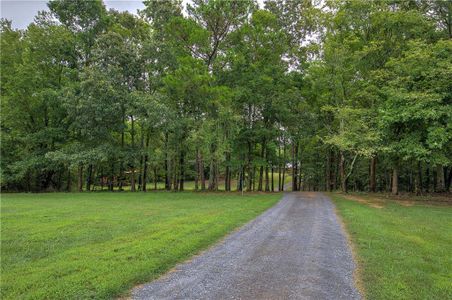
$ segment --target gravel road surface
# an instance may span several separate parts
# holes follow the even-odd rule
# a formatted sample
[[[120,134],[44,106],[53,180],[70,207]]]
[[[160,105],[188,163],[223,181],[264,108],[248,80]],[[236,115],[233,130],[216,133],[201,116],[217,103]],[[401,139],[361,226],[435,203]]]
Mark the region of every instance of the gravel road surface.
[[[334,206],[329,198],[320,193],[299,193],[285,193],[280,202],[252,221],[191,261],[178,265],[175,270],[152,282],[135,288],[132,292],[132,299],[361,299],[353,281],[353,272],[355,265],[345,236],[334,212]]]

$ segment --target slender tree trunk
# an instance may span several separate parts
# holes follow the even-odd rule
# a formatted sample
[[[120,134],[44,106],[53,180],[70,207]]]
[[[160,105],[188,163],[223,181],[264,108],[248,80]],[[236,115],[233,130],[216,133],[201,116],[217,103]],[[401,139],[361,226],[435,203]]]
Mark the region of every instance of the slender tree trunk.
[[[155,165],[154,170],[154,190],[157,190],[158,188],[158,179],[157,168]]]
[[[210,163],[209,174],[209,185],[208,187],[209,191],[213,191],[215,188],[215,181],[214,183],[215,177],[215,166],[214,159],[211,159]]]
[[[327,151],[326,160],[325,180],[325,190],[330,192],[331,190],[331,149],[328,147]]]
[[[376,192],[376,157],[374,156],[371,157],[370,166],[370,183],[369,181],[370,192]]]
[[[443,166],[439,165],[436,168],[437,178],[436,191],[439,192],[444,192],[445,190],[445,181],[444,170]]]
[[[422,170],[421,163],[419,160],[417,163],[417,175],[415,179],[415,191],[416,195],[418,195],[422,194]]]
[[[135,169],[133,167],[132,165],[130,178],[131,182],[131,192],[135,192],[136,191],[135,180]]]
[[[86,183],[86,191],[91,191],[92,177],[93,169],[93,165],[91,164],[89,164],[88,169]]]
[[[339,159],[339,157],[335,151],[333,151],[332,154],[332,165],[334,168],[332,176],[332,183],[333,185],[332,190],[336,191],[337,189],[338,178],[339,168],[339,164],[341,163],[337,163]]]
[[[417,173],[419,189],[421,194],[423,193],[423,183],[422,185],[423,179],[423,175],[422,164],[419,160],[417,167]]]
[[[267,165],[265,168],[265,191],[268,192],[270,191],[269,176],[269,169]]]
[[[259,178],[258,187],[258,191],[262,191],[263,187],[263,181],[264,171],[264,167],[265,166],[261,165],[259,171]],[[265,161],[265,153],[266,141],[264,138],[262,142],[261,156],[261,160],[264,161]]]
[[[398,166],[394,166],[393,170],[392,181],[392,187],[391,191],[393,195],[398,195]]]
[[[170,189],[171,191],[171,186],[170,169],[169,150],[169,144],[168,146],[169,140],[169,135],[167,131],[165,134],[165,189],[169,191]]]
[[[227,191],[228,191],[228,187],[229,183],[228,184],[229,178],[229,167],[227,164],[225,167],[225,173],[224,186],[224,190]]]
[[[293,142],[292,147],[292,191],[298,191],[298,185],[297,187],[298,179],[297,181],[298,169],[298,140],[297,142]]]
[[[281,186],[282,182],[281,180],[282,174],[281,175],[282,170],[281,165],[281,146],[279,142],[278,145],[278,191],[280,191],[282,190]]]
[[[341,183],[341,191],[345,193],[347,193],[347,180],[345,172],[345,158],[343,153],[341,150],[340,155],[340,161],[339,168]]]
[[[79,164],[78,169],[78,191],[81,192],[83,191],[83,165],[81,164]]]
[[[114,188],[114,164],[112,161],[111,166],[109,177],[108,186],[108,190],[112,192]]]
[[[257,173],[256,170],[256,166],[253,166],[252,175],[252,190],[254,193],[255,189],[256,173]]]
[[[302,172],[302,163],[301,156],[302,158],[300,151],[301,153],[301,148],[300,146],[297,146],[298,149],[297,153],[298,175],[298,182],[297,186],[299,191],[301,190]],[[317,159],[320,160],[320,159],[321,158]],[[298,143],[296,144],[298,145]]]
[[[185,154],[183,149],[180,154],[180,178],[179,182],[180,186],[179,189],[180,191],[184,191],[184,186],[185,168],[184,164]]]
[[[248,171],[248,178],[247,191],[251,191],[252,189],[252,184],[253,178],[252,174],[253,170],[252,165],[252,146],[250,141],[248,141],[248,161],[247,165]]]
[[[274,168],[272,164],[271,171],[271,191],[274,192]]]
[[[210,150],[211,156],[209,172],[209,190],[211,191],[218,190],[218,165],[217,160],[215,154],[216,154],[217,146],[214,142],[210,146]]]
[[[228,191],[231,191],[232,189],[232,175],[233,177],[231,162],[231,154],[229,151],[228,156]]]
[[[237,191],[242,191],[243,187],[242,179],[243,175],[243,167],[241,167],[238,173],[237,184]]]
[[[124,172],[124,161],[125,160],[121,159],[120,166],[120,172],[118,180],[119,190],[122,191],[123,189]],[[123,126],[121,132],[121,150],[124,151],[125,141],[125,133],[124,128],[126,127],[125,120],[125,115],[124,110],[123,108],[122,122]]]
[[[131,191],[134,192],[136,191],[135,180],[135,162],[134,155],[133,153],[131,157],[130,157],[131,177]],[[135,149],[135,132],[134,119],[133,115],[130,116],[131,120],[131,137],[132,151],[136,150]]]
[[[428,194],[430,191],[430,166],[431,165],[427,164],[426,173],[426,189],[425,189]]]
[[[145,151],[143,161],[142,181],[142,191],[146,191],[147,189],[147,180],[148,164],[148,160],[149,156],[148,152],[150,140],[150,134],[148,131],[146,134]],[[165,164],[167,161],[168,160],[165,160]],[[167,167],[166,164],[165,167]],[[168,171],[167,168],[166,171]]]
[[[104,189],[105,184],[104,179],[104,169],[102,166],[100,173],[100,181],[101,191],[105,190]]]
[[[67,169],[68,174],[67,177],[67,182],[66,191],[69,192],[71,191],[71,185],[72,183],[71,170],[69,166]]]
[[[174,157],[172,162],[173,170],[172,168],[173,180],[173,184],[172,182],[173,189],[174,191],[178,191],[179,186],[178,177],[178,167],[177,160],[176,162],[177,157]]]
[[[138,189],[139,191],[143,191],[142,181],[143,175],[144,153],[140,155],[140,160],[139,164],[140,168],[138,176]],[[145,136],[144,129],[144,124],[141,125],[140,136],[140,149],[144,149],[144,134]]]
[[[201,190],[204,191],[206,190],[206,182],[204,170],[204,162],[201,152],[200,154],[200,170],[201,186]]]
[[[195,191],[198,191],[199,189],[199,182],[200,168],[199,153],[199,149],[196,149],[196,154],[195,171]]]
[[[449,171],[445,173],[449,175],[447,176],[446,180],[446,191],[449,192],[450,190],[450,188],[452,184],[452,167],[449,167],[448,169]]]
[[[283,164],[282,175],[282,179],[281,190],[279,191],[284,191],[285,178],[286,170],[286,147],[285,138],[283,138]]]

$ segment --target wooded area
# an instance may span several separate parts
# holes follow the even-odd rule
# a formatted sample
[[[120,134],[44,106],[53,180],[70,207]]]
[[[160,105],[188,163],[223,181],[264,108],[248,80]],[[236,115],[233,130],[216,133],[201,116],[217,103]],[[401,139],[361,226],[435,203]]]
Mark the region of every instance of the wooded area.
[[[1,188],[10,191],[89,191],[94,189],[144,191],[156,188],[162,181],[166,190],[184,190],[184,181],[194,181],[194,190],[278,191],[283,189],[285,178],[291,177],[293,190],[337,190],[411,192],[418,193],[451,191],[452,172],[452,1],[419,0],[363,1],[268,0],[262,8],[250,0],[230,1],[194,0],[184,8],[179,0],[156,1],[147,0],[139,16],[125,12],[107,11],[102,1],[68,0],[51,0],[49,6],[50,12],[41,12],[26,30],[14,30],[6,19],[1,24]]]

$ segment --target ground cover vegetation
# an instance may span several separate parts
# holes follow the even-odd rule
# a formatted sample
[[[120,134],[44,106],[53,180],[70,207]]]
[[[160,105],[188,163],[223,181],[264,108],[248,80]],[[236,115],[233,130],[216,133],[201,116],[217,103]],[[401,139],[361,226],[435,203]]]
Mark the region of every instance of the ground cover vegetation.
[[[145,7],[138,15],[106,9],[101,0],[50,0],[48,12],[41,12],[25,30],[14,30],[7,19],[1,22],[1,186],[4,191],[89,191],[95,189],[145,191],[156,186],[150,182],[160,182],[166,190],[184,191],[186,181],[192,181],[194,190],[222,190],[269,191],[282,190],[286,176],[291,175],[292,190],[358,190],[426,193],[450,191],[452,177],[451,152],[452,120],[452,48],[451,1],[413,0],[363,1],[268,0],[261,8],[255,1],[192,0],[185,8],[179,0],[144,1]]]
[[[423,198],[410,197],[411,200],[391,197],[384,199],[381,195],[343,194],[331,194],[334,201],[354,244],[355,254],[358,264],[358,277],[367,299],[448,299],[452,297],[452,285],[450,280],[452,276],[452,260],[450,254],[452,250],[452,208],[441,199]]]
[[[249,193],[242,195],[235,193],[206,193],[201,197],[196,193],[180,193],[160,192],[141,194],[139,198],[135,193],[53,193],[31,194],[18,193],[2,195],[1,248],[1,299],[111,299],[117,296],[125,296],[133,286],[156,278],[170,269],[177,263],[187,259],[221,238],[227,233],[260,214],[279,200],[280,194]]]

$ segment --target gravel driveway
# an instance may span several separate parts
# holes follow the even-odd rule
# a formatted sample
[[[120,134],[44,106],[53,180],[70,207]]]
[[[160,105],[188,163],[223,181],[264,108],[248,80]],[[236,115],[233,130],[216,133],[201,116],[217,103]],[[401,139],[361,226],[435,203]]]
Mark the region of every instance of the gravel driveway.
[[[188,262],[178,265],[175,270],[157,280],[134,289],[131,296],[135,299],[360,299],[360,295],[354,285],[353,278],[354,262],[345,237],[334,211],[334,206],[329,198],[320,193],[286,193],[280,202],[260,216],[229,236],[220,243]]]

